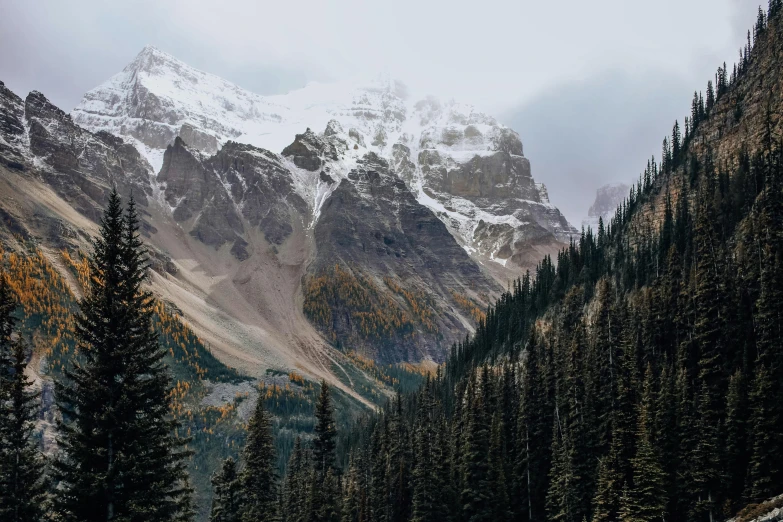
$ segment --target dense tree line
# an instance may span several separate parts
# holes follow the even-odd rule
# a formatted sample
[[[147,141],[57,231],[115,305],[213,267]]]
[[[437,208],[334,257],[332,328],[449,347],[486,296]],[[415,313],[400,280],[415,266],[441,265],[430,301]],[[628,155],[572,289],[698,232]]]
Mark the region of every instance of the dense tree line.
[[[259,400],[248,425],[247,441],[242,454],[241,470],[232,458],[225,459],[221,469],[213,477],[214,494],[210,522],[254,522],[283,520],[295,522],[314,521],[323,522],[340,521],[341,511],[339,473],[335,465],[336,431],[332,401],[328,384],[322,381],[315,414],[316,422],[311,447],[304,448],[301,439],[297,438],[289,461],[287,473],[281,487],[276,468],[276,460],[270,415],[264,408],[263,401]]]
[[[319,401],[318,427],[312,444],[297,440],[282,482],[278,506],[267,509],[270,518],[295,521],[338,520],[349,522],[540,520],[706,521],[725,519],[747,504],[761,502],[783,491],[783,354],[780,345],[783,308],[783,186],[783,143],[772,132],[771,114],[767,115],[762,147],[752,155],[742,149],[731,164],[717,165],[709,148],[701,155],[690,152],[691,141],[722,98],[746,70],[747,62],[730,76],[725,65],[708,85],[706,102],[697,94],[683,134],[678,123],[664,142],[661,164],[652,159],[611,222],[586,231],[554,260],[546,257],[533,274],[518,279],[487,313],[473,337],[453,346],[449,361],[414,394],[397,395],[382,411],[362,420],[338,442],[346,451],[346,462],[335,463],[329,408]],[[246,495],[238,478],[233,460],[215,478],[216,514]],[[762,17],[755,35],[767,29],[768,16]],[[773,4],[768,17],[776,16],[780,6]]]
[[[769,499],[783,490],[783,143],[773,132],[772,115],[768,110],[758,151],[739,150],[733,162],[718,165],[709,147],[697,155],[689,145],[722,98],[741,80],[756,57],[751,37],[732,73],[723,64],[704,96],[695,93],[690,116],[664,140],[660,165],[653,158],[610,223],[585,231],[553,260],[545,257],[534,273],[518,279],[481,320],[474,336],[453,346],[449,360],[415,393],[397,396],[339,441],[329,386],[321,382],[312,441],[296,440],[284,478],[278,478],[271,415],[258,399],[239,463],[229,457],[215,474],[211,521],[361,522],[444,521],[711,521],[728,517],[744,505]],[[154,324],[154,302],[142,285],[148,268],[133,200],[125,209],[113,191],[89,260],[89,282],[76,322],[75,337],[80,355],[57,383],[58,452],[47,464],[39,451],[33,434],[40,399],[25,371],[30,353],[17,330],[14,299],[6,276],[0,273],[0,517],[3,521],[72,520],[170,521],[192,519],[193,511],[185,461],[190,454],[170,413],[172,383]],[[753,36],[757,41],[780,18],[783,2],[771,0],[768,12],[760,10]],[[347,462],[338,462],[338,443],[347,449]]]
[[[783,492],[783,355],[780,344],[783,307],[783,193],[783,148],[779,145],[742,160],[733,175],[717,170],[708,156],[681,169],[686,182],[676,199],[667,194],[659,233],[634,235],[627,232],[636,217],[632,209],[654,197],[654,188],[634,194],[608,231],[589,232],[558,257],[557,265],[545,259],[534,278],[520,279],[489,313],[474,337],[455,347],[447,365],[416,396],[396,398],[378,417],[366,421],[350,438],[352,451],[343,492],[346,520],[521,520],[715,520],[729,516],[748,503],[759,502]],[[655,181],[664,192],[673,175]]]
[[[783,491],[783,352],[781,348],[783,233],[783,142],[773,134],[772,116],[768,110],[759,151],[740,150],[730,163],[718,164],[708,146],[699,155],[689,146],[726,94],[743,78],[756,55],[750,40],[734,73],[722,66],[704,96],[697,93],[683,132],[678,122],[664,141],[660,165],[653,158],[611,221],[587,231],[554,259],[545,258],[534,273],[517,280],[488,312],[473,337],[455,345],[447,363],[417,394],[396,397],[380,414],[364,420],[346,438],[349,455],[342,477],[342,516],[345,521],[502,520],[640,520],[709,521],[727,518],[746,504],[761,502]],[[780,14],[780,2],[772,1],[768,13],[761,12],[753,35],[758,40]]]

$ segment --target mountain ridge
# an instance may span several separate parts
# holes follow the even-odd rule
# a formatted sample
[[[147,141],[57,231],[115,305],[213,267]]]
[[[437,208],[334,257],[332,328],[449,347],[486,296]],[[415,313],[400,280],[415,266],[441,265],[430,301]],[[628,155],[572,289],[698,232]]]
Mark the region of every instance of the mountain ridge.
[[[523,248],[524,239],[551,235],[550,242],[568,242],[577,232],[548,200],[545,187],[533,180],[518,135],[489,116],[476,111],[473,107],[451,101],[444,104],[435,98],[411,99],[402,83],[385,77],[328,84],[313,83],[284,95],[258,96],[214,75],[194,69],[170,55],[148,45],[122,72],[89,92],[72,112],[75,121],[93,131],[104,130],[131,140],[158,172],[162,161],[162,150],[179,135],[190,145],[212,154],[228,140],[246,143],[279,153],[290,145],[292,137],[306,129],[326,129],[318,134],[325,134],[335,120],[347,135],[344,142],[362,152],[374,152],[388,159],[421,203],[435,211],[461,244],[482,254],[476,257],[480,262],[493,261],[502,256],[500,272],[509,261],[515,267],[514,252]],[[453,178],[471,178],[474,183],[490,175],[485,184],[515,182],[525,193],[515,208],[496,208],[474,190],[465,193],[441,182]],[[475,239],[475,231],[481,220],[504,219],[503,233],[493,233],[494,243]],[[310,187],[301,187],[300,196],[315,191]],[[533,266],[528,262],[518,266],[516,271]],[[513,272],[497,278],[503,284]],[[317,216],[316,201],[308,201]],[[508,239],[510,229],[516,230],[515,237]]]

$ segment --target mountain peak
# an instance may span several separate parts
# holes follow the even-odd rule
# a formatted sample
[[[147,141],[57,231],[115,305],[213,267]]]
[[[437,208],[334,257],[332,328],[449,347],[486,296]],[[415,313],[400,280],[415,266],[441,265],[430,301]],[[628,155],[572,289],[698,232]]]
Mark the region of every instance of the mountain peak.
[[[327,162],[334,162],[332,178],[346,176],[358,158],[371,151],[390,162],[392,168],[422,203],[434,209],[462,244],[479,250],[484,257],[505,269],[507,260],[526,264],[526,254],[514,257],[517,249],[527,238],[548,235],[553,243],[569,240],[576,231],[549,201],[545,191],[535,183],[518,134],[467,103],[411,98],[404,84],[386,74],[331,83],[312,82],[303,88],[282,95],[264,96],[248,91],[220,77],[193,68],[153,46],[146,46],[125,70],[86,94],[81,104],[73,111],[74,121],[94,132],[102,130],[130,138],[158,173],[166,147],[179,136],[193,148],[212,154],[230,140],[289,156],[295,167],[309,174],[297,173],[297,189],[317,216],[323,199],[315,173]],[[477,239],[476,229],[480,221],[492,226]],[[348,154],[344,157],[332,152],[331,144]],[[502,281],[515,274],[497,275]],[[318,130],[303,134],[305,128]],[[502,260],[494,255],[504,251]]]
[[[142,71],[150,73],[158,66],[165,64],[175,64],[179,67],[188,67],[184,62],[152,45],[148,44],[143,48],[129,64],[125,67],[124,72],[135,72]]]

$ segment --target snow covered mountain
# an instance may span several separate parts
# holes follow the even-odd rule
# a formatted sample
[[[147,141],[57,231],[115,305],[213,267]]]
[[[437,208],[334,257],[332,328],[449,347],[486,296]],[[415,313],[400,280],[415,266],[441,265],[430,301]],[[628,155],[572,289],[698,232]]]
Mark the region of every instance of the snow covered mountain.
[[[212,155],[229,141],[248,144],[280,154],[296,134],[310,128],[322,139],[334,136],[344,145],[342,153],[326,160],[332,179],[341,180],[368,151],[386,159],[420,203],[432,209],[458,241],[474,258],[485,264],[504,282],[521,268],[527,268],[577,232],[548,200],[545,187],[534,181],[518,135],[489,116],[475,111],[472,106],[430,98],[413,100],[402,83],[385,78],[330,84],[313,83],[285,95],[262,96],[249,92],[214,75],[199,71],[149,45],[123,71],[87,93],[71,114],[75,123],[93,132],[104,131],[128,139],[146,156],[156,173],[161,170],[164,150],[179,136],[191,148]],[[311,227],[315,225],[328,189],[316,171],[299,168],[293,186],[312,211]]]
[[[453,342],[463,339],[509,280],[557,250],[576,232],[548,199],[544,186],[535,182],[518,134],[469,106],[433,98],[413,99],[401,83],[382,78],[329,85],[315,83],[282,96],[257,96],[215,76],[197,70],[149,46],[120,73],[86,94],[79,106],[67,115],[36,91],[22,99],[0,84],[0,181],[8,185],[0,194],[0,231],[38,239],[54,253],[85,248],[112,187],[137,199],[154,264],[153,291],[163,300],[174,305],[224,362],[254,374],[267,368],[300,370],[316,378],[333,379],[341,357],[338,346],[387,362],[443,360]]]

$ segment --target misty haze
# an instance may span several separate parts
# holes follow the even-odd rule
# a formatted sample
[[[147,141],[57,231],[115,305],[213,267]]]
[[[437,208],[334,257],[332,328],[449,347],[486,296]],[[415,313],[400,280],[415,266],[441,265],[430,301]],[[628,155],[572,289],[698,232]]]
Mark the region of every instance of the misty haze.
[[[739,0],[544,2],[229,2],[136,0],[121,3],[6,0],[0,6],[0,520],[280,522],[516,521],[783,521],[783,26],[783,0],[759,6]]]

